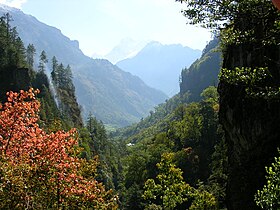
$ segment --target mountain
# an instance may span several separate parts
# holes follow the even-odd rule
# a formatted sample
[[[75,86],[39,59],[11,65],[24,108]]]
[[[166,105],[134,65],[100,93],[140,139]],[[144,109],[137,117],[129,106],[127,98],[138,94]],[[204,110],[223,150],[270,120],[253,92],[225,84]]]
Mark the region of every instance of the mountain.
[[[188,68],[183,69],[181,74],[180,91],[181,95],[187,92],[190,92],[189,101],[199,101],[201,98],[200,93],[206,88],[210,86],[217,86],[218,82],[218,75],[220,71],[222,60],[221,52],[218,50],[219,46],[219,41],[216,37],[215,39],[211,40],[208,44],[203,51],[202,56],[197,60]]]
[[[74,82],[76,89],[76,93],[78,102],[81,106],[84,119],[91,113],[106,124],[110,124],[119,127],[128,125],[137,121],[148,114],[151,109],[156,105],[164,101],[168,97],[163,93],[149,87],[137,77],[123,71],[119,68],[106,60],[94,59],[85,56],[79,48],[79,41],[74,41],[63,35],[59,29],[47,25],[39,21],[33,16],[24,14],[21,10],[0,5],[0,15],[9,12],[12,16],[13,20],[10,24],[16,27],[19,34],[26,46],[30,43],[34,44],[38,56],[43,49],[46,52],[49,60],[54,56],[65,65],[69,64],[72,69]]]
[[[215,38],[207,44],[203,50],[201,57],[192,63],[190,67],[182,70],[181,75],[182,79],[180,83],[180,92],[167,100],[163,103],[155,107],[155,111],[145,118],[136,124],[123,128],[118,129],[118,131],[113,134],[121,139],[127,139],[131,143],[136,143],[137,141],[141,141],[149,135],[161,132],[168,129],[165,128],[170,120],[168,116],[177,109],[178,115],[181,104],[188,105],[194,102],[201,102],[206,96],[202,94],[204,90],[208,88],[213,89],[213,84],[217,84],[218,80],[218,75],[220,71],[221,67],[221,53],[219,49],[219,39]],[[213,97],[211,94],[209,96]]]
[[[201,51],[192,49],[188,47],[185,47],[179,44],[164,45],[158,42],[153,41],[147,44],[137,55],[132,58],[128,58],[118,62],[115,64],[122,69],[140,77],[144,82],[150,86],[162,91],[171,96],[179,92],[179,76],[183,68],[187,67],[201,55]]]
[[[219,126],[218,119],[218,97],[217,88],[212,86],[208,87],[204,90],[197,92],[201,87],[218,80],[218,73],[220,69],[220,53],[216,51],[218,44],[218,40],[216,39],[209,43],[203,51],[203,55],[191,65],[189,70],[186,69],[182,71],[183,78],[181,83],[186,89],[182,88],[181,92],[172,97],[156,107],[154,112],[151,112],[149,116],[137,123],[127,127],[119,129],[115,132],[111,133],[111,137],[117,141],[124,142],[127,146],[127,152],[122,157],[125,162],[122,162],[122,166],[129,169],[134,172],[125,176],[122,192],[129,192],[124,193],[123,204],[127,206],[136,206],[140,210],[141,198],[142,193],[140,190],[149,177],[156,177],[159,173],[158,166],[165,154],[174,154],[174,161],[176,165],[182,172],[182,179],[191,186],[195,186],[198,182],[201,182],[199,189],[209,189],[209,193],[215,195],[219,204],[219,209],[224,209],[225,205],[225,189],[227,177],[226,168],[227,164],[226,149]],[[192,201],[188,200],[188,202],[177,206],[173,209],[192,209],[187,207]],[[195,102],[191,101],[190,96],[197,95],[202,96]],[[213,209],[207,206],[206,202],[204,202],[204,209]],[[194,79],[199,79],[189,85],[187,84]],[[132,199],[131,197],[129,191],[134,193]],[[195,83],[200,87],[195,89]],[[149,209],[158,209],[154,206]],[[199,85],[200,81],[204,84]],[[198,209],[197,205],[194,209]]]
[[[133,57],[147,44],[147,41],[136,41],[130,38],[124,38],[126,39],[122,39],[119,44],[114,47],[110,52],[105,55],[101,56],[97,54],[93,54],[92,57],[95,58],[100,58],[100,57],[104,58],[108,60],[114,64],[122,60]]]
[[[147,116],[149,112],[155,105],[160,103],[168,97],[161,92],[149,87],[139,78],[129,73],[123,71],[108,61],[103,59],[98,60],[91,60],[88,64],[84,64],[83,67],[82,72],[76,74],[76,85],[77,89],[76,91],[78,98],[80,95],[81,102],[83,109],[87,108],[86,113],[92,112],[98,119],[102,119],[106,123],[117,125],[125,126],[140,119],[144,116]]]

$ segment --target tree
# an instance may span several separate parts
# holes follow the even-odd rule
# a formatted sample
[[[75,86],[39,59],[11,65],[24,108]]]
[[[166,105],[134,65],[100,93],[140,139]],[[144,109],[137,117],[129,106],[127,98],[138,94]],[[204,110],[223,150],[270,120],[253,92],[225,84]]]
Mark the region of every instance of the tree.
[[[263,188],[262,190],[258,190],[256,195],[255,196],[255,200],[257,205],[261,207],[263,209],[269,210],[273,210],[280,209],[280,155],[279,157],[275,157],[275,161],[271,166],[267,167],[266,168],[267,176],[266,174],[267,183]],[[280,154],[280,150],[278,150],[279,155]]]
[[[211,169],[211,174],[208,179],[208,185],[207,187],[212,194],[216,197],[219,203],[219,207],[222,209],[226,208],[226,188],[228,177],[228,173],[227,169],[228,163],[228,157],[227,155],[228,149],[223,136],[220,141],[215,145],[214,151],[212,155],[212,160],[210,165]],[[222,133],[219,135],[223,135],[221,127],[220,126],[217,133]]]
[[[10,22],[13,20],[10,14],[8,13],[3,15],[0,19],[0,46],[1,44],[0,51],[0,68],[3,69],[9,69],[11,66],[12,68],[19,67],[25,67],[26,63],[25,58],[25,49],[22,41],[19,37],[15,27],[11,28]]]
[[[51,75],[52,83],[54,87],[55,98],[57,99],[59,109],[61,110],[62,116],[65,122],[68,122],[69,126],[82,127],[83,123],[81,117],[80,109],[76,99],[75,92],[75,87],[72,80],[73,78],[71,68],[68,64],[66,69],[62,63],[58,64],[58,62],[55,56],[52,59],[52,70]]]
[[[114,142],[110,141],[107,136],[106,130],[102,122],[98,120],[90,114],[87,119],[86,124],[86,128],[89,134],[88,142],[88,146],[90,151],[90,156],[98,155],[100,163],[97,169],[97,174],[96,179],[102,181],[107,188],[116,188],[118,184],[117,182],[119,170],[118,163],[119,154],[115,154],[116,150]]]
[[[73,76],[71,68],[69,64],[68,64],[65,69],[64,69],[62,78],[64,79],[64,84],[69,91],[75,92],[75,87],[72,81],[73,80]]]
[[[51,71],[52,80],[55,86],[59,89],[66,89],[69,91],[74,92],[75,90],[72,80],[73,78],[72,71],[70,65],[68,65],[67,64],[66,69],[62,63],[61,62],[58,66],[58,62],[55,56],[52,59],[52,73]]]
[[[192,203],[189,209],[190,210],[218,210],[217,201],[215,197],[210,193],[203,188],[205,188],[203,184],[199,182],[198,187],[198,188],[193,190],[191,194],[192,199],[193,197]]]
[[[183,10],[182,12],[188,19],[190,24],[200,24],[204,27],[209,28],[213,28],[218,27],[221,23],[232,20],[236,15],[237,11],[237,9],[240,3],[238,2],[243,2],[242,0],[237,2],[238,1],[222,0],[209,0],[205,1],[195,0],[175,0],[180,2],[184,2],[188,5],[187,9]]]
[[[256,18],[260,13],[260,9],[264,10],[268,9],[275,14],[276,10],[273,7],[271,1],[253,0],[240,0],[236,1],[228,0],[207,0],[203,1],[199,0],[175,0],[182,3],[183,2],[187,4],[187,9],[185,9],[181,12],[188,18],[190,24],[199,24],[207,28],[216,28],[227,27],[233,21],[243,21],[239,18],[244,18],[250,14],[254,14]]]
[[[58,62],[55,56],[53,56],[52,61],[52,69],[51,76],[53,84],[57,85],[55,84],[57,84],[58,76],[58,71],[57,73],[58,67]]]
[[[210,86],[204,90],[203,91],[201,94],[201,96],[205,102],[208,102],[213,104],[217,104],[219,99],[219,94],[218,96],[217,88],[213,86]]]
[[[56,75],[57,75],[57,79],[56,83],[55,83],[58,88],[63,88],[63,76],[64,72],[63,74],[65,68],[63,67],[65,66],[61,63],[60,63],[57,68]]]
[[[45,70],[45,66],[48,61],[47,56],[45,51],[43,50],[40,55],[39,66],[38,67],[40,72],[44,72]]]
[[[104,155],[108,150],[109,143],[108,140],[105,128],[102,122],[99,121],[94,117],[90,114],[88,117],[86,124],[86,126],[90,134],[91,140],[91,144],[90,144],[92,151],[99,155]]]
[[[34,62],[34,58],[36,51],[36,50],[33,44],[29,44],[27,47],[26,52],[26,56],[27,62],[29,69],[33,69]]]
[[[161,158],[161,162],[157,164],[158,170],[159,168],[159,173],[156,178],[156,182],[154,179],[148,179],[146,182],[144,187],[145,191],[143,197],[150,200],[154,201],[153,204],[156,204],[156,208],[160,209],[159,204],[162,208],[167,210],[178,209],[179,205],[183,204],[185,210],[187,206],[187,201],[191,200],[190,210],[217,210],[217,202],[215,197],[210,193],[205,190],[202,184],[200,184],[198,190],[192,187],[184,181],[182,176],[183,172],[174,164],[174,153],[164,153]],[[150,209],[152,205],[148,205],[146,209]],[[160,199],[160,203],[155,203],[159,201]]]
[[[1,18],[1,20],[5,22],[6,28],[6,37],[7,45],[9,45],[10,39],[9,40],[10,36],[11,28],[10,22],[13,21],[12,16],[8,13],[4,14]]]
[[[192,146],[190,147],[197,146],[197,145],[201,137],[202,128],[203,124],[203,116],[200,112],[200,104],[196,103],[192,103],[185,107],[179,107],[178,106],[177,113],[183,113],[178,115],[180,115],[184,114],[182,120],[175,121],[170,124],[169,135],[172,135],[172,137],[177,145],[178,148],[181,149],[184,147],[187,147]],[[178,109],[181,109],[181,111],[179,110]]]
[[[188,200],[189,195],[192,190],[190,186],[183,181],[182,172],[179,168],[176,168],[174,162],[173,164],[174,153],[164,153],[162,156],[161,162],[157,164],[158,170],[159,168],[159,173],[156,178],[158,183],[153,179],[148,179],[146,182],[144,187],[145,191],[143,195],[145,199],[155,200],[159,198],[164,209],[169,210],[175,209],[177,205],[182,203]]]
[[[106,191],[103,185],[94,179],[97,163],[96,159],[89,162],[83,159],[78,158],[79,151],[77,133],[75,128],[67,132],[63,131],[47,133],[38,126],[40,103],[36,100],[35,94],[39,92],[31,89],[26,92],[22,91],[18,93],[11,92],[7,93],[8,99],[6,103],[0,107],[0,177],[1,181],[0,186],[0,208],[3,209],[63,209],[67,208],[76,209],[117,209],[116,198],[113,196],[111,191]]]
[[[226,0],[209,0],[205,1],[197,0],[175,0],[180,2],[184,2],[187,4],[187,8],[182,12],[188,19],[190,24],[196,24],[201,25],[204,27],[213,29],[219,33],[220,35],[222,47],[224,51],[228,48],[226,46],[234,45],[234,46],[246,43],[252,46],[252,44],[257,45],[257,49],[261,46],[264,48],[270,45],[277,45],[278,43],[277,39],[279,26],[280,16],[278,11],[273,5],[271,1],[255,0],[240,0],[236,1]],[[260,58],[261,63],[255,63],[255,67],[266,66]]]

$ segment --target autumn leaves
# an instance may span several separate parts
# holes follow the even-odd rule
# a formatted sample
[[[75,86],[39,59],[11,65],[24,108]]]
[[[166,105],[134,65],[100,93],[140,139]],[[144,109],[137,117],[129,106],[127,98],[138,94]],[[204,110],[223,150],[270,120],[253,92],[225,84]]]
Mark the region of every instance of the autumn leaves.
[[[15,209],[57,209],[64,208],[85,209],[89,208],[102,209],[117,209],[116,199],[110,191],[106,191],[103,185],[95,180],[94,176],[97,165],[97,160],[87,161],[83,159],[79,158],[80,150],[78,143],[78,132],[74,129],[67,131],[62,131],[47,133],[38,125],[40,104],[36,98],[37,90],[30,89],[29,91],[22,91],[18,93],[11,92],[7,93],[7,102],[0,106],[0,200],[0,208]]]

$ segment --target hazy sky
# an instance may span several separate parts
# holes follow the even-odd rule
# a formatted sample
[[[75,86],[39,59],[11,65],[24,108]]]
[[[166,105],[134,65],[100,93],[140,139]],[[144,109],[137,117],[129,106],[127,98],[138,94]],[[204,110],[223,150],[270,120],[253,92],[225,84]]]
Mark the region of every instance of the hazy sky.
[[[151,40],[158,41],[164,44],[171,44],[180,43],[186,46],[198,49],[203,49],[211,35],[206,30],[196,27],[186,25],[186,20],[180,12],[184,5],[179,3],[174,0],[0,0],[0,3],[4,3],[21,9],[26,13],[34,16],[41,21],[49,25],[54,26],[60,29],[64,35],[68,36],[70,39],[79,41],[80,47],[85,54],[90,56],[95,53],[100,54],[104,54],[108,52],[124,38],[131,38],[138,41],[147,40]]]

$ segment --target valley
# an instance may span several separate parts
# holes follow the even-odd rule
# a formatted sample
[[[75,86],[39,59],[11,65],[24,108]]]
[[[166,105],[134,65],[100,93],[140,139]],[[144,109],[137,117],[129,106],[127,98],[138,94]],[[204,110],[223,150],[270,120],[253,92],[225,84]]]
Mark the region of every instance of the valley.
[[[69,38],[59,29],[41,22],[34,17],[6,4],[0,4],[0,199],[0,209],[91,209],[134,210],[274,210],[279,208],[280,192],[279,171],[280,71],[280,12],[271,1],[252,0],[228,1],[175,1],[184,6],[181,12],[188,24],[201,26],[212,31],[212,39],[207,42],[203,50],[193,49],[182,44],[162,43],[158,41],[145,41],[141,43],[131,39],[124,39],[115,47],[100,58],[92,58],[84,54],[77,41]],[[127,21],[132,28],[136,25],[126,18],[129,13],[115,15],[120,8],[113,3],[99,4],[109,14]],[[156,5],[165,11],[167,2],[161,2]]]

